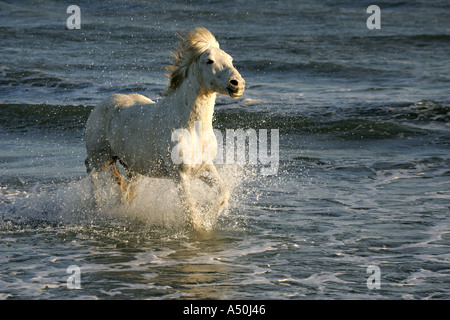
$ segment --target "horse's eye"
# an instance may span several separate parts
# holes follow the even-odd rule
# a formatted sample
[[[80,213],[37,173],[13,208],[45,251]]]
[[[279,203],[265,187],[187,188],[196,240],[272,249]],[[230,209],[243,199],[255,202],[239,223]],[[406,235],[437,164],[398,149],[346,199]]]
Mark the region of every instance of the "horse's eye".
[[[213,60],[209,59],[207,60],[207,64],[212,64],[215,62]]]

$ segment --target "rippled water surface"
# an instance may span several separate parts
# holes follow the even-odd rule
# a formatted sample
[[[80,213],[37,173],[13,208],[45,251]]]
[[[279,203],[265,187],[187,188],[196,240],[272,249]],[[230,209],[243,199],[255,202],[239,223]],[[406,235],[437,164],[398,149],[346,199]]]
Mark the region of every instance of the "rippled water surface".
[[[449,91],[450,31],[447,1],[380,2],[383,28],[368,31],[366,8],[373,3],[348,1],[260,2],[181,1],[176,3],[132,1],[78,2],[82,13],[81,30],[66,29],[66,5],[56,1],[24,2],[4,1],[0,3],[0,234],[0,299],[450,299],[450,108]],[[225,133],[227,129],[280,129],[279,171],[273,176],[260,175],[260,166],[223,165],[218,169],[232,191],[229,208],[217,218],[203,212],[212,229],[208,232],[193,232],[180,208],[175,186],[169,181],[144,178],[138,185],[138,198],[128,206],[119,203],[117,186],[106,175],[100,177],[102,206],[97,203],[85,171],[84,125],[91,109],[109,94],[138,92],[158,101],[167,82],[163,69],[177,40],[176,33],[200,25],[212,30],[224,50],[231,54],[247,85],[243,99],[218,98],[213,126]],[[81,290],[68,289],[68,266],[79,266]],[[369,265],[380,269],[380,289],[370,289],[367,284]],[[210,198],[199,183],[193,187],[198,202]]]

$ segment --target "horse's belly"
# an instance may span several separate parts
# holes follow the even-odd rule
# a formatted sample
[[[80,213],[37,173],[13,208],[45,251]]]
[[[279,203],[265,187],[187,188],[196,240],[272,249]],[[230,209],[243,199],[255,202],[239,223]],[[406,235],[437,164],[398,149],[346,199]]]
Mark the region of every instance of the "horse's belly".
[[[151,159],[147,158],[136,159],[126,159],[122,160],[127,167],[130,171],[138,173],[142,175],[150,177],[161,178],[170,176],[170,172],[169,168],[165,163],[161,157],[156,157]]]

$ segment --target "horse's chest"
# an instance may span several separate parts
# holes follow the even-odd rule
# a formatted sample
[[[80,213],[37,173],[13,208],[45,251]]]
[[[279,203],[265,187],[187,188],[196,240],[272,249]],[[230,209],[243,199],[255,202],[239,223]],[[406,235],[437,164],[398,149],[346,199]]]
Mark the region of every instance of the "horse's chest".
[[[186,129],[178,129],[172,132],[171,160],[176,165],[180,164],[191,165],[191,166],[200,165],[204,163],[210,163],[214,159],[217,143],[214,134],[212,130],[203,130],[196,128],[190,130]]]

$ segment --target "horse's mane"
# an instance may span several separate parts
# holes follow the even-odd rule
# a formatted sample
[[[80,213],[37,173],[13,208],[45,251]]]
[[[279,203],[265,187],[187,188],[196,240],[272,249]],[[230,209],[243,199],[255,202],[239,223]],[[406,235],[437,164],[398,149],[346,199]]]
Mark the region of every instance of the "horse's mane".
[[[219,48],[219,44],[208,29],[200,27],[198,27],[191,31],[184,31],[186,37],[184,38],[180,35],[178,35],[181,41],[175,52],[172,52],[174,59],[172,63],[165,68],[170,73],[166,75],[171,79],[169,85],[164,94],[165,96],[177,89],[187,75],[187,72],[191,64],[202,54],[209,48],[214,47]]]

